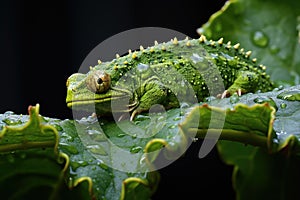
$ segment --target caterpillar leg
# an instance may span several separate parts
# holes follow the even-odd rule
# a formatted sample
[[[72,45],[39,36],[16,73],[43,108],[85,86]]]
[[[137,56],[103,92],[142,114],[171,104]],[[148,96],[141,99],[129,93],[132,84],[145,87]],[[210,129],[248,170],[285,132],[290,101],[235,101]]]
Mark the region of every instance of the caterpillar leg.
[[[222,94],[220,98],[222,99],[232,95],[229,91],[228,93],[228,90],[225,90]],[[241,96],[242,95],[242,91],[243,90],[239,89],[235,92],[238,96]]]

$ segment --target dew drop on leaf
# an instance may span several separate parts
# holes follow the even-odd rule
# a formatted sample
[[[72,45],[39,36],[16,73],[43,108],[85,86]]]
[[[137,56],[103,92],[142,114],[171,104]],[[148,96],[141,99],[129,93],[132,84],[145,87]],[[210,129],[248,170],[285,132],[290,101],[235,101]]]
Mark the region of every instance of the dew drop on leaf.
[[[104,156],[105,155],[107,155],[107,153],[103,147],[99,145],[95,144],[96,145],[90,145],[86,146],[88,150],[92,153]]]
[[[143,149],[141,146],[133,146],[130,150],[131,153],[137,153]]]
[[[280,107],[284,109],[285,108],[287,107],[287,104],[283,103],[282,104],[281,102]]]
[[[253,100],[253,101],[258,104],[269,103],[269,105],[273,107],[277,110],[278,110],[278,108],[276,104],[273,99],[266,97],[258,97]]]
[[[7,111],[3,114],[6,116],[8,116],[14,114],[14,112],[12,111]]]
[[[285,140],[286,138],[287,136],[288,138],[288,135],[286,131],[282,130],[280,132],[276,132],[277,138],[279,140]]]
[[[63,129],[60,125],[54,124],[53,125],[57,131],[62,131]]]
[[[92,140],[100,142],[105,141],[107,140],[106,136],[104,134],[97,130],[93,129],[89,130],[87,132],[89,136],[90,136]]]
[[[283,85],[279,85],[279,86],[273,89],[273,91],[277,92],[277,91],[285,89],[284,88],[284,86]]]
[[[284,86],[283,85],[279,85],[278,88],[280,90],[284,89]]]
[[[2,120],[2,121],[8,125],[14,125],[21,124],[22,122],[19,116],[15,115],[11,115],[6,118]]]
[[[121,138],[125,136],[127,134],[123,133],[120,133],[116,136],[120,138]]]
[[[266,47],[268,44],[269,40],[268,37],[265,35],[266,34],[260,31],[255,31],[257,32],[254,32],[252,36],[252,40],[255,45],[259,47]]]
[[[173,118],[173,121],[177,121],[182,119],[182,117],[180,116],[176,116],[178,117]]]
[[[300,101],[300,91],[296,90],[294,91],[289,91],[280,93],[280,94],[276,97],[284,100],[293,101]]]
[[[60,138],[65,140],[69,142],[73,142],[74,141],[74,137],[71,136],[64,132],[60,134]]]
[[[100,167],[105,170],[108,170],[109,168],[107,165],[102,162],[98,162],[100,163],[97,163],[99,167]]]
[[[83,167],[88,165],[88,162],[84,161],[74,161],[70,163],[71,166],[73,171],[76,171],[79,167]]]
[[[184,102],[182,104],[181,102],[180,108],[183,109],[190,107],[189,106],[189,104]]]
[[[78,154],[79,153],[76,147],[72,145],[70,145],[66,143],[59,143],[59,147],[64,151],[68,151],[66,152],[73,154]]]
[[[270,48],[270,52],[273,54],[277,54],[280,50],[279,48],[274,45],[273,44]]]
[[[287,134],[287,132],[282,130],[280,132],[276,132],[277,137],[278,136],[282,136]]]
[[[206,97],[204,101],[205,102],[210,102],[217,99],[215,98],[217,97],[211,96],[207,97]]]
[[[273,144],[274,143],[278,144],[279,143],[278,139],[274,138],[273,140]]]
[[[234,104],[238,102],[239,100],[239,96],[236,94],[232,94],[234,95],[230,96],[230,103]]]
[[[177,127],[175,126],[177,125],[173,124],[168,127],[168,128],[173,129]]]

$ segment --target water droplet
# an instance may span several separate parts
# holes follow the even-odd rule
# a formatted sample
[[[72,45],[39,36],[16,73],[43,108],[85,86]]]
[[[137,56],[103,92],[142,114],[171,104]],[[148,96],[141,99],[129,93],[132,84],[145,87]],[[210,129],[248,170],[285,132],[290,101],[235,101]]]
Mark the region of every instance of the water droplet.
[[[64,132],[60,134],[60,138],[65,140],[69,142],[73,142],[74,141],[74,137],[71,136]]]
[[[149,112],[150,118],[151,116],[151,114],[156,113],[160,113],[165,112],[165,110],[163,106],[164,105],[156,104],[154,105],[152,105],[148,112]]]
[[[116,136],[120,138],[121,138],[127,135],[124,133],[120,133]]]
[[[273,54],[277,54],[280,50],[277,46],[273,45],[270,47],[270,52]]]
[[[182,102],[180,106],[181,109],[184,109],[189,108],[189,104],[185,102]]]
[[[195,64],[199,62],[202,62],[204,60],[203,57],[202,57],[195,53],[194,52],[190,58]]]
[[[234,57],[231,56],[225,53],[221,52],[221,56],[222,54],[223,58],[224,56],[227,61],[234,60]]]
[[[287,107],[287,104],[283,103],[282,104],[281,102],[280,107],[284,109],[285,108]]]
[[[219,57],[220,56],[216,53],[212,53],[210,54],[212,58],[218,59]]]
[[[98,123],[98,119],[96,115],[91,115],[87,117],[83,117],[79,120],[76,120],[78,123],[83,124],[89,125],[94,123]]]
[[[254,101],[256,103],[261,104],[269,101],[269,98],[263,97],[257,97],[259,98],[255,98]]]
[[[173,121],[177,121],[182,119],[182,117],[180,116],[176,116],[178,117],[173,118]]]
[[[2,120],[5,124],[6,122],[6,125],[17,125],[22,123],[21,118],[20,120],[20,116],[16,115],[8,115],[10,116],[6,116],[8,117]]]
[[[103,147],[99,145],[95,144],[96,145],[89,145],[85,147],[92,153],[100,155],[107,155],[107,153]]]
[[[69,188],[72,188],[73,186],[73,179],[74,178],[70,177],[69,176],[68,183]]]
[[[5,116],[13,115],[15,113],[12,111],[7,111],[5,112],[4,113]]]
[[[280,132],[276,132],[276,135],[279,136],[283,136],[287,134],[287,132],[282,130]]]
[[[288,91],[280,93],[280,94],[276,97],[284,100],[293,101],[300,101],[300,92],[299,90],[296,90],[292,91]]]
[[[140,62],[137,66],[138,71],[141,72],[148,70],[149,66],[149,65],[141,63]]]
[[[72,161],[74,162],[70,162],[70,164],[72,168],[73,171],[76,171],[79,167],[83,167],[88,165],[88,162],[84,161]]]
[[[53,123],[54,128],[58,131],[59,131],[59,132],[63,130],[63,129],[60,125],[54,124]]]
[[[274,143],[278,144],[279,142],[279,140],[275,138],[273,139],[273,143]]]
[[[168,128],[172,129],[176,128],[176,125],[172,124],[174,125],[170,125]]]
[[[98,162],[98,164],[97,162],[98,166],[105,170],[108,170],[109,168],[106,164],[102,162]]]
[[[239,97],[235,92],[234,94],[230,96],[230,103],[234,104],[238,102],[239,102]]]
[[[59,143],[59,148],[60,148],[65,151],[66,151],[71,154],[77,154],[79,153],[76,147],[72,145],[65,143]]]
[[[268,37],[265,35],[266,34],[260,31],[257,31],[253,33],[252,40],[255,45],[259,47],[266,47],[269,41]]]
[[[135,126],[136,125],[140,124],[141,121],[134,121]]]
[[[253,101],[258,104],[269,103],[269,105],[273,107],[277,110],[278,110],[278,108],[276,104],[273,99],[272,99],[268,97],[258,97],[253,100]]]
[[[204,102],[210,102],[217,99],[215,98],[217,97],[211,96],[207,97],[204,99]]]
[[[89,130],[87,130],[88,135],[90,136],[92,140],[100,142],[105,141],[107,140],[106,135],[101,132],[97,130],[93,129]]]
[[[139,165],[144,165],[146,162],[146,157],[143,153],[143,156],[141,158],[139,163],[141,164]]]
[[[285,87],[282,85],[280,85],[272,90],[275,92],[276,92],[280,90],[283,90]]]
[[[137,134],[136,133],[132,135],[133,140],[134,139],[137,138]]]
[[[149,116],[140,114],[141,115],[137,115],[135,119],[135,121],[143,121],[151,118]]]
[[[130,150],[131,153],[137,153],[143,149],[141,146],[133,146]]]
[[[278,90],[280,90],[284,89],[284,86],[283,85],[279,85],[278,88]]]
[[[182,80],[180,84],[181,87],[185,87],[187,83],[187,81],[186,80]]]

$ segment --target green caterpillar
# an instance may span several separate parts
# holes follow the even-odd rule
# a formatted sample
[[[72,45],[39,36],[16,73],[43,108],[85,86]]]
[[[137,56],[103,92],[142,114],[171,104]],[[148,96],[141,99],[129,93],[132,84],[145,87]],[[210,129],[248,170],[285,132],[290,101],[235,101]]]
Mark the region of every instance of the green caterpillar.
[[[257,63],[257,58],[250,59],[251,51],[245,52],[243,48],[240,48],[240,44],[223,43],[223,37],[217,41],[207,40],[203,34],[199,39],[187,39],[179,41],[175,38],[168,42],[159,44],[156,41],[154,46],[145,49],[141,46],[139,51],[130,52],[124,56],[118,56],[110,62],[100,62],[86,74],[77,73],[70,76],[67,82],[67,106],[73,109],[86,110],[95,110],[98,115],[105,115],[114,112],[130,112],[132,120],[136,114],[149,110],[154,105],[158,104],[162,105],[166,108],[178,107],[180,102],[177,97],[190,96],[198,101],[202,101],[209,96],[218,96],[223,98],[235,93],[240,94],[259,91],[265,92],[273,89],[273,84],[266,72],[266,66]],[[122,101],[123,106],[113,106],[111,105],[121,104]]]

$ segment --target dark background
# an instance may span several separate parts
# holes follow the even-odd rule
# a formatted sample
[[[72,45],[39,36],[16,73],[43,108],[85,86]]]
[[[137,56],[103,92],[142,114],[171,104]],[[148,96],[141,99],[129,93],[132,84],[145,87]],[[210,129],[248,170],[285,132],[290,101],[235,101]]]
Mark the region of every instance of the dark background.
[[[67,77],[73,73],[77,72],[83,60],[92,49],[104,40],[113,35],[132,28],[151,26],[169,28],[183,33],[191,37],[198,37],[196,29],[206,22],[212,14],[219,10],[224,4],[226,0],[170,0],[160,1],[156,0],[146,1],[131,0],[101,1],[80,0],[74,1],[7,1],[0,2],[0,50],[1,96],[0,113],[10,110],[20,114],[27,114],[27,106],[39,103],[41,107],[40,113],[45,116],[63,119],[72,117],[71,110],[66,107],[65,103],[66,89],[65,84]],[[193,144],[184,156],[171,165],[160,170],[162,176],[158,190],[152,199],[179,199],[180,195],[188,199],[204,199],[208,197],[212,199],[220,198],[225,199],[233,199],[234,195],[231,185],[231,175],[232,167],[227,166],[220,161],[216,150],[212,151],[207,157],[201,159],[197,157],[201,141]]]

